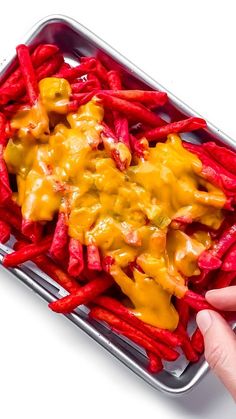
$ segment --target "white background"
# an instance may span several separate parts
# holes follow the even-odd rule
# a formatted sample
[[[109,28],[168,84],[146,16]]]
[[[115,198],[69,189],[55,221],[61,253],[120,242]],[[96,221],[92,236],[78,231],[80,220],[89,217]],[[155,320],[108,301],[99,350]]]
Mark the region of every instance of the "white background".
[[[190,395],[174,399],[154,391],[64,318],[50,312],[45,303],[15,279],[1,270],[0,275],[0,418],[5,419],[26,419],[94,417],[104,419],[133,417],[137,419],[145,417],[164,417],[170,419],[203,417],[208,419],[235,418],[235,405],[220,383],[211,374]],[[68,0],[30,1],[21,0],[16,2],[6,1],[1,5],[0,24],[0,62],[8,53],[9,49],[21,41],[21,37],[37,20],[51,13],[62,13],[75,18],[109,43],[167,88],[232,137],[236,138],[236,60],[236,33],[234,1],[172,1],[146,0],[142,2],[105,0],[72,1]]]

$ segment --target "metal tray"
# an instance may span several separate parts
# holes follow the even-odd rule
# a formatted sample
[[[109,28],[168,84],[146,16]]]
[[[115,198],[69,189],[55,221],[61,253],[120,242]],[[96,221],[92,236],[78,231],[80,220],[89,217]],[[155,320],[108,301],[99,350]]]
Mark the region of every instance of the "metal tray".
[[[22,41],[31,46],[36,45],[41,42],[58,44],[68,60],[78,60],[80,56],[88,55],[101,56],[105,62],[112,62],[113,66],[118,67],[122,72],[126,87],[134,88],[155,89],[167,92],[170,99],[167,111],[185,117],[199,115],[147,75],[99,38],[73,19],[59,15],[53,15],[45,18],[36,24]],[[150,374],[146,369],[147,361],[144,352],[127,340],[122,339],[98,322],[89,320],[86,309],[78,309],[73,313],[65,316],[79,327],[154,388],[175,395],[180,395],[192,389],[203,377],[208,370],[208,366],[203,357],[198,363],[187,366],[179,377],[164,371],[157,375]],[[49,303],[55,300],[64,293],[56,283],[41,273],[37,273],[34,267],[29,264],[18,268],[8,270]],[[212,139],[235,148],[235,142],[210,123],[208,123],[208,128],[185,136],[192,141],[197,142]],[[13,52],[2,65],[0,77],[3,80],[15,66],[15,53]],[[7,247],[0,246],[0,263],[4,254],[9,251]]]

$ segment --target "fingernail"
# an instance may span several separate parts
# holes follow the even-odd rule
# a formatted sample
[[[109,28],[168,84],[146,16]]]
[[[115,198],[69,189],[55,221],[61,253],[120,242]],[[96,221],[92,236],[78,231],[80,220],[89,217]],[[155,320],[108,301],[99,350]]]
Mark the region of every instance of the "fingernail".
[[[196,319],[198,326],[202,333],[204,335],[210,327],[212,323],[212,318],[210,312],[207,310],[203,310],[198,313]]]

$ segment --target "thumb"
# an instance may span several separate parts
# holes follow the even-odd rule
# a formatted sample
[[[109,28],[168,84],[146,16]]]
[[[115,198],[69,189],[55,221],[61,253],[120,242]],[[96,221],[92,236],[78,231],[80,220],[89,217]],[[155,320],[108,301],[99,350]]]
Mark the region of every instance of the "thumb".
[[[205,344],[205,357],[209,365],[227,388],[236,401],[236,336],[227,323],[218,313],[210,310],[203,310],[197,314],[197,324],[203,335]]]

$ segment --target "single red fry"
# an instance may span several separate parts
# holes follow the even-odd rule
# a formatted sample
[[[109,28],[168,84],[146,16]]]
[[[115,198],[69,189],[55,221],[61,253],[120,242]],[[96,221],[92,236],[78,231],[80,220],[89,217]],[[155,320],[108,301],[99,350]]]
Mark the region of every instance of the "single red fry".
[[[87,255],[88,267],[90,270],[94,270],[101,271],[102,269],[101,263],[99,250],[97,246],[93,244],[91,244],[87,246]]]
[[[111,94],[112,96],[117,97],[124,100],[138,102],[147,105],[151,104],[151,105],[156,107],[161,106],[163,106],[167,101],[168,97],[166,93],[164,92],[151,91],[137,90],[121,90],[121,87],[116,87],[112,88],[110,85],[110,87],[113,91],[111,92],[107,90],[103,91],[103,92],[107,94]]]
[[[202,145],[204,150],[206,150],[209,154],[212,157],[222,166],[228,168],[226,169],[235,175],[236,175],[236,153],[227,148],[222,146],[218,146],[216,143],[212,142],[207,142]]]
[[[145,349],[152,352],[158,356],[166,360],[171,361],[175,361],[179,357],[179,353],[173,349],[163,344],[152,339],[142,332],[136,329],[112,313],[102,308],[98,307],[93,307],[88,315],[92,318],[107,322],[116,332],[120,333],[139,345]]]
[[[160,357],[159,357],[155,354],[149,351],[147,351],[148,361],[149,359],[148,369],[152,374],[156,374],[163,370],[163,365]]]
[[[175,133],[179,133],[188,132],[204,128],[206,128],[206,122],[203,118],[190,117],[190,118],[183,120],[175,122],[170,123],[166,125],[149,130],[139,134],[138,137],[139,138],[145,137],[148,141],[155,141],[164,139],[170,134]]]
[[[28,47],[26,45],[20,44],[22,45],[18,45],[16,49],[20,66],[22,75],[31,106],[32,106],[37,102],[39,95],[38,85],[37,82]]]
[[[234,271],[225,272],[222,270],[220,270],[217,274],[213,281],[209,284],[209,288],[214,289],[218,289],[227,287],[231,285],[236,276],[236,272]]]
[[[135,154],[138,158],[146,159],[148,155],[148,151],[149,147],[147,140],[143,139],[145,138],[139,139],[138,139],[133,135],[131,133],[129,138],[130,140],[131,149]]]
[[[61,262],[65,259],[67,253],[68,239],[68,231],[67,218],[65,212],[59,212],[58,217],[57,223],[55,229],[52,242],[50,249],[50,253],[53,258]]]
[[[120,116],[115,116],[114,118],[114,122],[115,132],[118,139],[118,140],[122,142],[130,149],[129,129],[128,122],[127,118]]]
[[[105,256],[103,259],[102,263],[102,267],[105,272],[110,273],[111,266],[115,263],[115,259],[111,256]]]
[[[197,353],[202,354],[204,350],[204,340],[202,334],[198,328],[197,327],[193,334],[191,338],[191,343],[193,348]]]
[[[218,269],[222,265],[222,261],[216,256],[209,251],[203,251],[200,255],[198,259],[198,265],[200,269],[205,269],[211,271],[209,270],[214,270]]]
[[[93,81],[94,85],[95,83],[95,88],[99,90],[101,90],[102,87],[101,84],[100,80],[98,78],[94,73],[91,72],[87,74],[87,80],[89,81]]]
[[[6,267],[13,267],[32,259],[38,255],[46,253],[49,249],[51,244],[52,238],[52,236],[49,236],[42,239],[40,243],[37,243],[29,244],[23,248],[17,251],[10,254],[7,254],[3,259],[3,265]]]
[[[225,255],[225,254],[236,241],[236,223],[226,229],[222,234],[216,243],[213,247],[212,252],[216,257],[221,258]]]
[[[157,115],[146,108],[138,104],[114,97],[108,94],[100,92],[95,96],[101,101],[104,106],[112,110],[117,111],[123,114],[128,118],[136,119],[136,121],[145,123],[151,126],[161,126],[167,123]]]
[[[0,243],[5,243],[9,240],[11,232],[11,229],[9,225],[5,221],[1,220],[0,221]]]
[[[101,61],[96,58],[96,73],[98,77],[102,82],[106,83],[107,81],[107,71],[103,64],[102,65]]]
[[[62,70],[64,71],[60,71],[54,75],[56,76],[54,77],[63,78],[64,78],[71,82],[80,77],[95,69],[96,67],[96,61],[93,57],[90,61],[84,62],[83,62],[79,65],[78,66],[67,69]]]
[[[190,290],[188,290],[182,298],[191,308],[198,312],[199,311],[207,309],[216,311],[216,309],[210,304],[207,301],[203,296],[194,292]]]
[[[104,292],[109,288],[110,288],[113,283],[113,279],[107,275],[103,275],[102,277],[98,277],[82,287],[76,292],[65,297],[59,300],[49,304],[49,307],[54,311],[60,313],[69,313],[73,311],[77,307],[80,305],[89,303],[89,302],[94,300],[96,297]]]
[[[87,103],[95,96],[97,91],[95,90],[91,90],[93,91],[82,93],[76,93],[71,95],[72,102],[74,102],[73,106],[76,106],[78,110],[78,107]],[[69,112],[71,109],[71,104],[69,107]]]
[[[115,314],[123,320],[130,324],[132,326],[143,332],[154,339],[161,341],[167,345],[173,347],[180,346],[181,342],[179,338],[175,333],[168,330],[155,327],[145,323],[138,318],[133,314],[131,310],[126,307],[121,303],[115,299],[111,297],[103,296],[99,296],[94,302],[98,305],[105,308]]]
[[[129,129],[128,122],[127,118],[125,116],[121,116],[118,111],[113,111],[114,125],[116,137],[118,138],[118,140],[122,142],[130,149]],[[112,90],[122,89],[122,85],[120,75],[117,71],[113,70],[112,70],[107,73],[108,84],[111,90],[114,91]]]
[[[179,316],[179,321],[186,330],[189,320],[189,305],[182,299],[176,299],[176,308],[178,312]]]
[[[38,222],[25,219],[22,219],[21,231],[24,236],[28,238],[33,242],[37,242],[41,239],[43,230],[43,225]]]
[[[176,330],[176,331],[180,336],[182,340],[182,344],[181,347],[187,360],[191,362],[197,362],[199,358],[198,354],[197,354],[192,345],[188,335],[185,329],[181,323],[180,322]]]
[[[78,277],[83,269],[84,265],[83,252],[83,247],[79,240],[72,238],[70,238],[69,245],[69,258],[68,273],[73,277]]]
[[[112,70],[107,73],[107,79],[109,87],[112,91],[121,91],[122,87],[121,78],[119,72],[115,70]],[[113,92],[106,91],[108,94],[111,93],[113,94]]]
[[[39,81],[44,78],[52,76],[56,72],[57,72],[60,67],[64,62],[64,59],[61,53],[57,53],[57,54],[50,58],[37,68],[36,73],[37,80]]]
[[[31,55],[31,59],[34,67],[38,67],[54,55],[59,52],[59,48],[57,45],[53,44],[39,44],[34,50]]]

